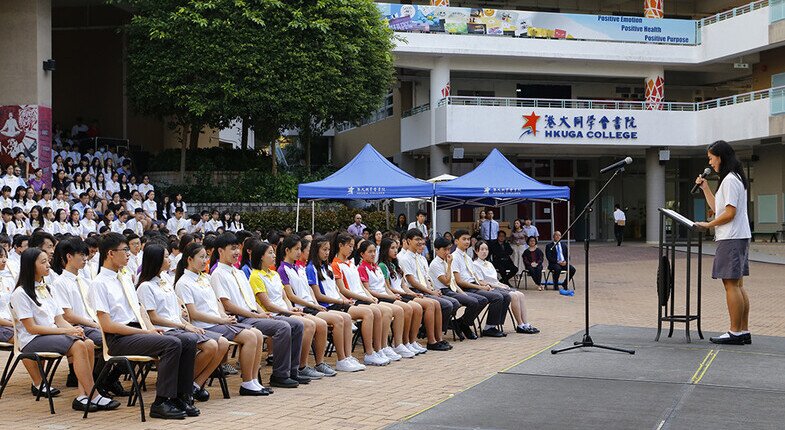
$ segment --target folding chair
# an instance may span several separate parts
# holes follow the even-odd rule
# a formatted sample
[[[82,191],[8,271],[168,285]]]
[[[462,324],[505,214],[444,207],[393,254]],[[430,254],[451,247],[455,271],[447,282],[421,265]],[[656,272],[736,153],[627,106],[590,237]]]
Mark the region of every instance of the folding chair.
[[[87,399],[92,399],[98,386],[100,386],[111,370],[118,366],[123,366],[130,376],[132,384],[132,393],[129,397],[127,406],[133,406],[138,399],[140,408],[141,418],[141,422],[146,422],[146,418],[142,394],[142,387],[144,387],[146,378],[156,358],[151,356],[137,355],[127,355],[113,356],[109,354],[109,350],[104,331],[101,328],[102,339],[103,345],[102,350],[105,364],[97,379],[94,381],[94,385]],[[89,410],[85,408],[83,418],[87,418]]]
[[[353,335],[352,344],[352,352],[354,352],[358,343],[362,338],[361,330],[362,324],[362,320],[354,320],[355,326],[356,324],[357,329]]]
[[[478,316],[477,320],[479,327],[483,327],[483,323],[485,320],[489,310],[487,306],[486,307],[480,316]],[[513,325],[515,324],[515,320],[512,311],[510,307],[508,307],[508,313],[509,317],[513,323]],[[502,332],[504,332],[504,326],[502,325],[497,325],[497,328]],[[480,331],[480,336],[482,335],[482,331]],[[476,333],[476,329],[475,327],[475,331]]]
[[[17,329],[18,320],[15,312],[9,303],[8,307],[10,311],[14,325],[14,335],[12,347],[3,375],[0,388],[0,399],[14,371],[22,359],[28,359],[35,362],[41,376],[41,382],[38,388],[38,393],[35,400],[39,401],[44,389],[45,383],[51,390],[53,378],[62,359],[63,355],[53,352],[39,352],[29,353],[21,352],[18,347],[19,343]],[[53,400],[53,396],[47,395],[51,414],[55,414]],[[16,357],[9,371],[8,365],[14,357]],[[3,346],[10,345],[12,344],[3,343]]]
[[[2,377],[0,377],[0,386],[4,383],[7,373],[11,366],[14,355],[14,346],[13,342],[0,342],[0,351],[4,351],[9,353],[9,355],[3,370]]]
[[[558,288],[558,285],[556,285],[555,275],[555,271],[549,270],[545,270],[545,276],[543,280],[542,285],[545,289],[549,285],[554,286],[554,290]],[[570,284],[572,285],[572,289],[575,290],[575,278],[574,276],[570,278]]]

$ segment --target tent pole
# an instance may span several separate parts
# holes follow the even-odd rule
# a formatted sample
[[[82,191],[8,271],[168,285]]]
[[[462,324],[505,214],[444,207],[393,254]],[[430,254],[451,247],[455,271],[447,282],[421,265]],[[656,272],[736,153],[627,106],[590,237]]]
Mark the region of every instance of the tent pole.
[[[551,237],[553,237],[553,235],[556,229],[555,226],[555,220],[554,207],[553,200],[550,201],[551,217]]]
[[[296,224],[295,231],[299,231],[299,227],[300,209],[300,198],[297,199],[296,218]]]
[[[431,246],[432,251],[433,249],[436,232],[436,218],[437,202],[437,198],[438,197],[434,196],[432,204],[432,230],[430,235]]]
[[[312,226],[311,231],[310,231],[312,235],[315,233],[315,201],[312,201],[312,208],[311,206],[312,212]]]
[[[388,198],[385,203],[385,210],[386,230],[389,231],[390,229],[390,201]]]
[[[571,230],[567,230],[567,246],[568,252],[567,263],[568,273],[569,271],[571,254],[570,245]],[[567,201],[567,226],[571,225],[571,219],[570,215],[571,209],[570,201],[568,199]],[[569,288],[568,285],[567,288]]]

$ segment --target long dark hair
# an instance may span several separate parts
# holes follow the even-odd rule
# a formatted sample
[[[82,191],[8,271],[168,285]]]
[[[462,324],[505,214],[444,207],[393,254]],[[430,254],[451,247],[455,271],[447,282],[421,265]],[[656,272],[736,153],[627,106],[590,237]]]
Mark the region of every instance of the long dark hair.
[[[260,242],[258,238],[252,236],[245,239],[242,250],[240,266],[242,267],[247,265],[250,269],[251,265],[251,253],[253,249],[256,242]]]
[[[354,240],[354,237],[347,232],[343,232],[335,234],[335,235],[331,241],[331,246],[329,258],[329,261],[331,261],[335,258],[338,253],[340,245],[344,245]]]
[[[37,259],[43,251],[38,248],[29,248],[21,254],[20,263],[20,271],[18,280],[16,284],[16,288],[22,288],[27,295],[31,298],[36,305],[40,307],[41,305],[37,298],[35,290],[36,262]],[[51,293],[49,286],[47,286],[47,290]]]
[[[186,269],[188,265],[188,259],[193,258],[200,252],[205,248],[202,245],[194,242],[190,244],[183,250],[181,250],[182,256],[177,266],[175,276],[175,284],[180,278]]]
[[[737,173],[745,189],[748,189],[748,182],[741,163],[738,159],[734,150],[730,144],[723,140],[719,140],[708,146],[707,151],[720,159],[720,168],[718,174],[722,182],[729,173]]]
[[[380,264],[384,263],[388,270],[391,279],[396,279],[399,275],[402,276],[403,275],[398,266],[398,262],[397,257],[393,259],[389,256],[389,252],[392,246],[396,241],[392,239],[388,238],[383,238],[381,242],[379,251],[379,256],[378,260]]]
[[[156,243],[145,245],[142,262],[140,275],[137,283],[137,287],[143,283],[148,281],[160,275],[164,260],[166,249],[163,245]]]
[[[327,261],[320,261],[319,256],[319,250],[323,244],[330,242],[328,237],[324,236],[317,236],[312,240],[309,258],[309,262],[314,268],[319,281],[325,281],[322,268],[332,280],[335,278],[331,269],[329,260]]]
[[[359,265],[362,260],[362,254],[365,253],[370,246],[376,246],[374,242],[367,240],[363,240],[356,249],[355,252],[355,265]]]
[[[396,227],[401,228],[406,228],[408,227],[407,218],[405,214],[401,213],[397,216],[396,221]],[[401,217],[403,217],[403,224],[401,221]]]
[[[251,264],[251,268],[255,270],[267,269],[266,267],[262,267],[261,265],[263,257],[270,247],[271,245],[268,243],[259,241],[255,242],[253,248],[251,252],[251,256],[250,260]]]
[[[472,260],[476,260],[478,257],[478,253],[480,248],[484,243],[488,248],[490,252],[490,248],[488,244],[485,240],[479,240],[475,243],[474,247],[474,251],[473,255]],[[487,261],[487,258],[491,256],[489,255],[486,259]]]
[[[276,267],[280,266],[284,260],[286,255],[286,251],[293,248],[298,244],[300,244],[300,237],[295,234],[291,234],[285,238],[281,244],[276,248]]]

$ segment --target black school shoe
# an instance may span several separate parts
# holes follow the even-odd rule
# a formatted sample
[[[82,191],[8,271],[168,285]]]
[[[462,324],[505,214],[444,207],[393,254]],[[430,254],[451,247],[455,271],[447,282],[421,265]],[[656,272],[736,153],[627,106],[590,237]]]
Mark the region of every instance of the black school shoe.
[[[151,418],[168,419],[185,419],[187,413],[181,409],[171,400],[167,400],[157,404],[153,404],[150,408],[150,412],[149,414]]]
[[[46,390],[41,392],[41,397],[43,398],[47,398],[51,394],[52,397],[56,397],[60,395],[61,391],[59,389],[50,387],[48,391],[48,393]],[[37,386],[31,385],[31,392],[34,396],[38,396],[39,390]]]
[[[745,333],[740,336],[743,340],[744,344],[747,345],[752,344],[752,340],[751,335],[750,333]]]
[[[299,386],[299,382],[296,380],[288,377],[284,378],[279,377],[271,376],[269,385],[272,387],[285,388],[295,388]]]
[[[171,401],[180,409],[185,412],[187,416],[191,417],[195,417],[200,415],[200,410],[194,406],[193,399],[191,396],[181,396]]]
[[[438,342],[431,344],[429,344],[425,347],[429,350],[438,351],[448,351],[452,348],[449,344],[445,345],[442,340],[442,342]]]
[[[482,336],[485,337],[505,337],[505,334],[501,331],[496,328],[497,327],[491,327],[493,328],[486,329],[482,331]]]
[[[66,381],[66,387],[72,388],[74,387],[78,387],[78,380],[75,374],[73,371],[69,371]]]
[[[75,398],[72,402],[72,409],[83,412],[86,408],[90,412],[95,412],[99,410],[98,405],[92,402],[89,402],[87,398],[85,398],[84,402],[79,401],[79,400]],[[119,402],[118,405],[119,407]]]
[[[448,341],[444,340],[443,340],[438,343],[441,343],[443,345],[447,346],[450,350],[454,348],[453,347]]]
[[[462,325],[461,330],[466,339],[473,340],[479,339],[478,338],[478,337],[473,331],[471,327],[467,325]]]
[[[744,339],[743,335],[736,336],[729,332],[726,332],[727,336],[723,335],[716,337],[710,338],[710,342],[717,344],[732,345],[744,345]],[[750,341],[751,343],[751,336]]]
[[[98,390],[101,395],[105,397],[129,397],[131,394],[131,392],[126,390],[125,389],[120,381],[116,379],[112,382],[105,383],[100,387],[98,387]]]
[[[205,402],[209,400],[210,396],[210,394],[206,389],[202,387],[198,388],[194,387],[193,390],[192,394],[193,398],[194,399],[201,402]]]
[[[517,325],[515,329],[517,333],[528,334],[536,334],[540,332],[540,330],[530,325],[530,326],[523,328],[518,326]]]
[[[240,395],[243,396],[267,396],[269,395],[273,392],[265,387],[264,387],[260,390],[251,390],[241,386],[240,389]]]

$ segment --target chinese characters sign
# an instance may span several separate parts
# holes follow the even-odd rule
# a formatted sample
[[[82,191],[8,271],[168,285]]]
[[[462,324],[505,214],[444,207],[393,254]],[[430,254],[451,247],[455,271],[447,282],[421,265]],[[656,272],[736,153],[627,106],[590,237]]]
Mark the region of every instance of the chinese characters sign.
[[[590,114],[586,115],[563,115],[547,114],[539,115],[533,111],[527,115],[522,115],[522,128],[519,140],[526,138],[530,140],[534,138],[545,139],[560,139],[564,140],[577,139],[584,139],[621,140],[626,141],[638,139],[637,125],[635,116],[625,115]]]

